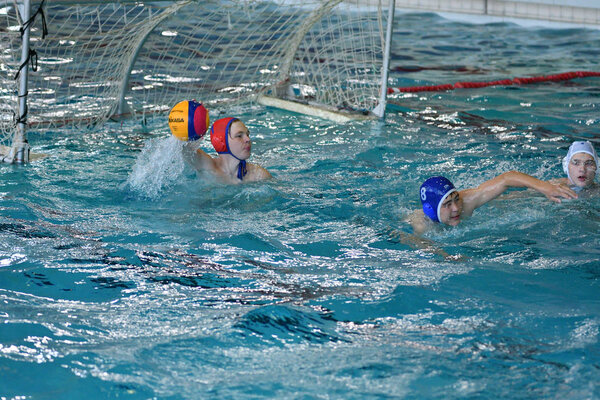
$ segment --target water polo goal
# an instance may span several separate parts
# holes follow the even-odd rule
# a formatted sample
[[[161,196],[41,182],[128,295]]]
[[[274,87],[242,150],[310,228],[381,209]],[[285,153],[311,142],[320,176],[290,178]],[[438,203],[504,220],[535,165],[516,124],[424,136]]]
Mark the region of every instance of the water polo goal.
[[[5,162],[26,162],[29,154],[25,128],[85,127],[124,117],[145,118],[148,114],[165,113],[181,99],[198,99],[213,111],[231,103],[253,101],[340,120],[361,117],[382,116],[385,109],[387,71],[385,54],[389,46],[394,3],[384,0],[371,2],[331,0],[230,0],[140,1],[0,0],[0,26],[2,57],[0,61],[2,108],[0,124],[4,152],[1,156]]]
[[[143,120],[148,114],[165,113],[181,99],[200,100],[212,111],[237,102],[254,102],[340,121],[358,118],[382,117],[385,112],[387,89],[388,62],[395,7],[451,12],[530,18],[599,25],[600,9],[558,4],[569,0],[553,0],[552,4],[539,0],[328,0],[193,0],[141,2],[137,0],[0,0],[0,160],[8,163],[29,161],[26,128],[89,127],[114,119],[133,117]]]

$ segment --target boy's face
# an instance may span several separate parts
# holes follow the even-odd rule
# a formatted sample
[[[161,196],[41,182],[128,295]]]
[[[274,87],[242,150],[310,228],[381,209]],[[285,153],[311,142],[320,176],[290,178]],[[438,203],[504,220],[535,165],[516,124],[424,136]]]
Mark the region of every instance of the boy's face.
[[[461,220],[461,216],[463,208],[463,202],[458,192],[454,192],[447,197],[442,204],[440,208],[440,222],[447,225],[454,226],[458,225]]]
[[[233,123],[230,128],[229,139],[229,143],[230,151],[237,157],[242,160],[249,159],[251,152],[251,141],[249,135],[249,131],[245,124],[238,120]]]
[[[571,159],[568,166],[569,177],[574,184],[579,187],[585,187],[590,185],[593,183],[595,176],[597,167],[594,158],[590,154],[584,153],[576,153]]]

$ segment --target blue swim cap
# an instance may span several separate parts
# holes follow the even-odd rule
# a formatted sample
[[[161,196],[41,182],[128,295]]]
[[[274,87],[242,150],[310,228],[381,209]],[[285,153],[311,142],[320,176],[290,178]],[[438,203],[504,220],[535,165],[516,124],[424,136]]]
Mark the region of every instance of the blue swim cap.
[[[454,185],[447,178],[440,176],[432,177],[428,179],[421,185],[420,194],[422,204],[424,213],[432,220],[435,222],[440,222],[440,211],[441,205],[448,195],[456,191]]]

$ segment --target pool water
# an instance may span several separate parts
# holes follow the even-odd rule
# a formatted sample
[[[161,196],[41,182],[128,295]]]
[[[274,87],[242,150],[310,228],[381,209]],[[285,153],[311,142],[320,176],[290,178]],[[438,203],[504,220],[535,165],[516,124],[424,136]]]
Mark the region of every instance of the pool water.
[[[180,159],[180,143],[171,138],[164,119],[115,123],[90,131],[31,131],[29,138],[34,151],[49,156],[27,166],[0,165],[0,399],[129,399],[386,398],[396,399],[599,398],[600,358],[600,197],[589,196],[555,205],[538,194],[520,191],[487,204],[457,228],[430,231],[425,237],[459,260],[452,261],[413,246],[398,237],[412,233],[403,218],[419,206],[419,184],[430,175],[445,174],[460,188],[473,187],[507,170],[518,170],[546,180],[563,176],[560,162],[572,139],[593,140],[599,149],[599,79],[589,78],[565,82],[395,96],[385,120],[340,124],[259,106],[245,106],[230,111],[248,124],[253,140],[253,161],[267,168],[276,178],[267,182],[228,186],[196,174]],[[452,22],[432,14],[399,14],[394,40],[391,81],[398,86],[452,83],[597,69],[600,30],[528,28],[506,23],[475,25]]]

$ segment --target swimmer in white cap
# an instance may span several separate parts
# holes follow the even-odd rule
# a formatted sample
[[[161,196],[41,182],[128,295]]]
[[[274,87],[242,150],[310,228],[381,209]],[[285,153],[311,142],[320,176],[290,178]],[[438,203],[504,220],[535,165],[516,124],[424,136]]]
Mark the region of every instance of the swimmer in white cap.
[[[470,217],[475,209],[498,197],[509,188],[531,188],[543,194],[549,199],[560,204],[561,199],[569,199],[576,198],[577,194],[565,184],[561,183],[555,184],[539,180],[529,175],[515,171],[509,171],[483,183],[478,187],[457,191],[452,183],[444,177],[433,177],[426,180],[421,187],[420,195],[423,208],[412,213],[406,220],[412,225],[415,234],[420,234],[433,227],[437,224],[456,226],[466,217]]]
[[[251,154],[251,141],[248,129],[243,122],[236,118],[221,118],[214,122],[211,128],[211,143],[219,155],[215,159],[199,148],[194,151],[184,150],[186,160],[199,171],[210,171],[228,183],[239,183],[265,180],[271,178],[271,174],[265,169],[257,164],[246,162]]]
[[[570,186],[573,190],[579,193],[583,190],[598,189],[599,185],[595,181],[596,173],[598,165],[598,156],[592,144],[588,141],[576,141],[571,144],[567,154],[563,159],[562,165],[567,178],[561,178],[554,181],[554,182]]]

